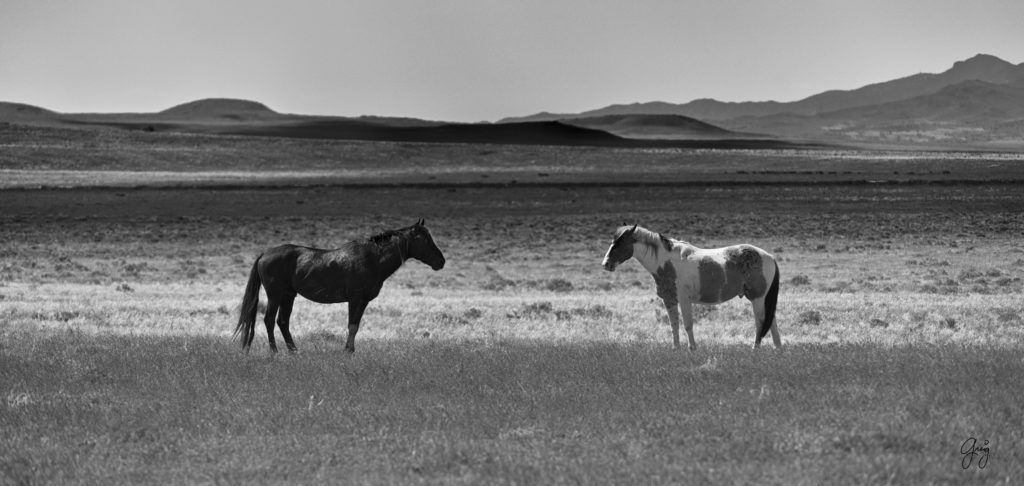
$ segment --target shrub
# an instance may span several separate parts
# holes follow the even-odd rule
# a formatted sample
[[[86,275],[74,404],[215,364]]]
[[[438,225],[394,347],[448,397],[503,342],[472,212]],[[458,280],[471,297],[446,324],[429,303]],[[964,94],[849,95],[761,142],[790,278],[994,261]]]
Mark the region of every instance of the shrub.
[[[468,322],[465,318],[458,316],[452,315],[446,312],[441,312],[436,314],[434,319],[438,324],[452,326],[459,326],[468,324]]]
[[[589,319],[604,319],[611,318],[614,314],[613,312],[603,305],[598,304],[588,307],[580,307],[572,310],[572,314]]]
[[[951,317],[940,317],[938,321],[938,327],[941,329],[950,329],[952,330],[956,328],[956,320]]]
[[[554,292],[569,292],[573,290],[573,284],[565,279],[557,278],[548,281],[545,286],[546,290]]]
[[[790,279],[790,284],[798,286],[803,285],[809,285],[811,282],[809,278],[806,275],[800,274],[795,276]]]
[[[925,321],[927,317],[928,313],[927,311],[911,311],[908,315],[910,321],[919,323]]]
[[[514,286],[516,285],[514,281],[506,278],[497,273],[493,273],[488,281],[484,283],[481,287],[486,290],[501,291],[508,287]]]
[[[1005,308],[997,310],[997,321],[1001,323],[1018,323],[1022,321],[1020,314],[1014,309]]]
[[[803,325],[820,325],[822,320],[822,316],[820,312],[815,310],[808,310],[800,313],[797,319],[797,323]]]
[[[959,273],[957,279],[961,281],[973,279],[983,276],[982,272],[973,268],[969,268],[964,270]]]
[[[517,319],[541,316],[552,313],[553,311],[553,307],[551,303],[546,301],[524,304],[520,309],[514,311],[507,314],[506,317]]]
[[[1013,283],[1020,280],[1020,278],[1013,278],[1004,276],[999,278],[995,281],[995,285],[1002,287],[1010,286]]]
[[[488,290],[501,291],[508,287],[517,285],[514,281],[503,276],[489,265],[485,268],[489,275],[489,280],[481,286],[483,289]]]

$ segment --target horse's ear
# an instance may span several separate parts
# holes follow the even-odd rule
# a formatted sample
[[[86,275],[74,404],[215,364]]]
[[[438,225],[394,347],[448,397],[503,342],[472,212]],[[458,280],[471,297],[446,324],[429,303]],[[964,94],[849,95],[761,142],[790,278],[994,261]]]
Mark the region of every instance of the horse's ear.
[[[635,231],[637,228],[638,224],[634,224],[632,228],[628,231],[631,233],[635,232]]]
[[[425,220],[422,218],[415,224],[419,226],[424,226],[425,224]]]

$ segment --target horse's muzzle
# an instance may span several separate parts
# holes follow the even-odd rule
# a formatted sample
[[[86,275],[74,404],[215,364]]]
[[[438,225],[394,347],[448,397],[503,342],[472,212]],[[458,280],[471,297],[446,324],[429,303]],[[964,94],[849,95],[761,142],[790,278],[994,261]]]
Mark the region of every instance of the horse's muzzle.
[[[603,264],[603,268],[607,271],[612,272],[616,269],[617,265],[612,261],[605,261]]]
[[[437,271],[438,271],[444,268],[446,261],[442,260],[439,264],[433,265],[431,265],[432,270]]]

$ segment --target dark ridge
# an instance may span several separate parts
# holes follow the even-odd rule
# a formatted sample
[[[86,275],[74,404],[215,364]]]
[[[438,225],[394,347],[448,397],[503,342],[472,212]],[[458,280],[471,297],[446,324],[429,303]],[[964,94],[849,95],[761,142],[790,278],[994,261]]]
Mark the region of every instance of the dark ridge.
[[[704,130],[725,133],[729,131],[717,126],[692,118],[680,115],[655,115],[610,115],[591,117],[574,118],[565,122],[577,125],[587,125],[591,124],[644,127],[649,126],[664,126],[698,130]]]
[[[215,130],[219,134],[300,138],[435,143],[499,144],[524,145],[584,146],[630,148],[720,148],[753,149],[818,147],[826,145],[755,139],[671,140],[651,139],[628,139],[600,130],[575,126],[558,121],[496,124],[447,124],[432,126],[393,126],[348,119],[246,126],[225,126]]]
[[[254,135],[298,138],[341,139],[379,141],[445,143],[466,143],[616,146],[624,142],[622,138],[602,131],[572,126],[558,122],[536,122],[517,124],[446,124],[430,126],[397,126],[353,120],[321,120],[268,126],[238,127],[226,127],[218,133],[242,135]]]
[[[639,115],[635,114],[609,115],[593,117],[572,118],[561,121],[568,124],[607,131],[626,138],[677,139],[710,138],[745,138],[741,134],[692,118],[680,115],[660,114]]]

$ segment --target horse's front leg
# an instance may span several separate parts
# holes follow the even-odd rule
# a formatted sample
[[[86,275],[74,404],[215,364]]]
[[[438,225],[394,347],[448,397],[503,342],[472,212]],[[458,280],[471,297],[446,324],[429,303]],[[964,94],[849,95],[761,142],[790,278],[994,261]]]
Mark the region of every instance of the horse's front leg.
[[[675,349],[680,349],[679,321],[679,307],[678,302],[668,299],[663,299],[667,311],[672,331],[673,345]]]
[[[351,300],[349,303],[348,322],[348,336],[345,348],[348,352],[355,352],[355,338],[358,331],[362,315],[368,303],[367,301],[359,300]]]
[[[693,316],[692,304],[689,300],[684,298],[685,299],[680,299],[680,303],[679,305],[681,309],[684,327],[687,336],[688,346],[691,351],[696,349],[696,345],[693,330],[693,325],[694,321]]]

